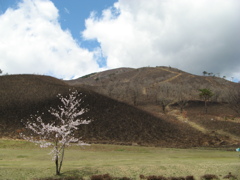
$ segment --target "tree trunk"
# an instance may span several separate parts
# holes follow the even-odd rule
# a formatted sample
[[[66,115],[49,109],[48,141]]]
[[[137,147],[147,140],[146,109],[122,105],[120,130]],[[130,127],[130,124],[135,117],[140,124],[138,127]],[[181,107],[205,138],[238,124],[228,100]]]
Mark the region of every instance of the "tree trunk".
[[[207,109],[208,111],[207,106],[207,100],[205,100],[205,112],[207,115]]]
[[[56,170],[56,175],[60,175],[60,172],[58,166],[58,157],[57,155],[55,160]]]
[[[166,107],[163,103],[162,105],[162,109],[163,113],[165,113],[165,109]]]
[[[56,138],[55,147],[54,146],[55,150],[55,155],[54,153],[55,159],[56,173],[56,175],[60,175],[59,166],[59,162],[58,149],[58,138]]]
[[[183,112],[183,108],[184,107],[180,106],[180,111],[182,115]]]
[[[63,161],[64,155],[65,143],[63,146],[61,159],[59,167],[59,175],[60,173]]]

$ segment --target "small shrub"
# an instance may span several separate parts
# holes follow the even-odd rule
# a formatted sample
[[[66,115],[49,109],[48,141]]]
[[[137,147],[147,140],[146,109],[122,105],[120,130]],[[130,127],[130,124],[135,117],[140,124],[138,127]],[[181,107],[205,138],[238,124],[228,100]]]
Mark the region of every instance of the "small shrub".
[[[59,178],[50,177],[46,178],[34,179],[35,180],[85,180],[81,177],[61,177]]]
[[[138,176],[141,178],[139,179],[145,179],[145,176],[143,175]]]
[[[203,176],[200,178],[203,180],[218,180],[219,179],[218,176],[211,174],[207,174]]]
[[[131,178],[125,177],[121,177],[119,178],[115,178],[113,179],[122,180],[131,180]]]
[[[185,180],[185,178],[183,177],[170,177],[169,180]]]
[[[91,180],[113,180],[113,178],[108,174],[104,174],[102,175],[93,175],[91,176]]]
[[[194,176],[186,176],[185,180],[195,180]]]
[[[231,172],[229,172],[229,174],[223,177],[224,179],[237,180],[237,177],[236,176],[231,174]]]
[[[83,180],[83,178],[77,177],[67,177],[65,178],[61,179],[63,180]]]
[[[147,180],[167,180],[167,178],[163,176],[149,176],[148,175]]]

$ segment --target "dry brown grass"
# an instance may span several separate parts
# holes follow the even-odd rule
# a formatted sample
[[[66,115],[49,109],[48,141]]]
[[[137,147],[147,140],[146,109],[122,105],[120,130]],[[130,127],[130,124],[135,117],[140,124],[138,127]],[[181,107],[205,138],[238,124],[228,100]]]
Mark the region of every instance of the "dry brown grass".
[[[105,95],[109,96],[115,99],[126,102],[132,104],[134,103],[134,98],[137,102],[137,105],[141,105],[156,104],[156,90],[164,88],[162,86],[166,85],[171,86],[167,93],[163,91],[162,97],[167,98],[174,102],[179,94],[184,94],[185,98],[189,100],[195,100],[199,99],[198,93],[199,94],[198,90],[202,88],[209,88],[213,91],[214,95],[213,100],[219,102],[226,101],[227,97],[226,91],[236,88],[240,87],[238,83],[234,83],[218,77],[206,76],[199,76],[187,73],[175,68],[161,66],[155,68],[151,67],[147,67],[136,69],[122,68],[105,71],[95,74],[86,78],[80,78],[75,80],[69,81],[66,83],[77,85],[81,84],[87,86],[93,90]],[[135,99],[133,96],[137,96]]]
[[[225,145],[233,145],[232,141],[227,141],[231,134],[236,137],[240,136],[238,129],[235,122],[221,121],[208,122],[207,118],[212,117],[217,117],[219,113],[230,116],[232,112],[221,104],[209,104],[209,112],[212,114],[206,115],[201,113],[203,108],[201,101],[197,101],[197,105],[191,102],[184,112],[188,112],[185,114],[174,114],[176,108],[175,106],[167,108],[167,112],[163,113],[160,106],[146,101],[142,106],[135,107],[125,103],[114,100],[94,92],[90,90],[84,89],[79,86],[74,87],[67,84],[63,81],[51,77],[32,75],[15,75],[11,76],[1,76],[0,79],[0,131],[2,137],[8,137],[19,138],[18,134],[24,130],[20,119],[27,119],[32,114],[44,112],[46,121],[52,121],[51,117],[46,113],[50,106],[55,107],[59,105],[59,101],[55,96],[60,93],[64,95],[69,93],[69,89],[76,89],[83,93],[85,103],[82,105],[90,110],[85,117],[90,117],[94,121],[86,127],[80,127],[78,135],[83,136],[86,141],[97,143],[130,144],[148,145],[152,145],[168,147],[188,147],[208,145],[214,146],[219,145],[223,140]],[[189,75],[175,69],[162,70],[162,68],[145,68],[137,70],[129,69],[125,72],[117,73],[122,79],[127,78],[129,74],[136,75],[131,77],[139,77],[144,78],[147,73],[150,77],[158,78],[159,72],[168,79],[176,76],[176,74],[183,73],[180,77]],[[222,136],[217,138],[208,132],[219,131]],[[94,74],[90,76],[96,76],[99,74]],[[223,126],[228,130],[220,128]]]
[[[78,135],[83,137],[86,141],[97,143],[130,144],[155,145],[170,147],[202,146],[199,142],[195,140],[203,135],[190,128],[165,118],[158,117],[129,105],[114,100],[90,91],[85,90],[79,87],[74,87],[83,93],[84,99],[82,106],[91,109],[88,113],[85,114],[85,118],[90,117],[94,121],[87,126],[83,127],[79,127]],[[0,122],[0,132],[2,137],[7,137],[18,138],[20,132],[24,131],[21,119],[26,120],[32,114],[40,114],[44,112],[43,118],[47,121],[52,121],[52,117],[48,115],[48,108],[59,106],[59,100],[55,97],[59,93],[65,95],[72,87],[66,84],[62,81],[51,77],[31,75],[16,75],[14,76],[6,76],[0,77],[0,82],[2,86],[0,88],[1,97]],[[193,136],[187,136],[190,132]]]

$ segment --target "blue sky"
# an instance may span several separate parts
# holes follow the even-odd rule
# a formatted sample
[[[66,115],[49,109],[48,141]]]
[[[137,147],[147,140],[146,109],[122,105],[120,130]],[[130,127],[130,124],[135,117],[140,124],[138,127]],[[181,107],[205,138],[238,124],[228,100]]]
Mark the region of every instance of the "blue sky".
[[[185,0],[181,1],[177,0],[92,0],[0,0],[0,68],[4,73],[13,74],[42,74],[64,79],[73,79],[94,72],[121,67],[130,67],[137,68],[147,66],[171,66],[195,74],[202,75],[203,71],[211,72],[221,77],[226,76],[229,80],[233,79],[237,82],[240,78],[240,38],[239,34],[240,24],[240,0]]]
[[[58,9],[60,14],[60,16],[59,20],[62,28],[64,29],[68,29],[72,32],[71,33],[74,38],[78,39],[82,46],[88,48],[92,50],[94,47],[100,45],[95,41],[84,41],[82,37],[81,33],[85,28],[85,20],[89,17],[91,12],[96,12],[97,15],[101,16],[101,12],[105,9],[106,9],[112,6],[116,0],[64,0],[52,0],[52,1]]]
[[[52,0],[52,1],[58,9],[60,14],[60,16],[59,20],[62,28],[65,29],[69,29],[73,37],[78,41],[81,46],[81,47],[89,49],[91,51],[95,49],[95,48],[100,46],[97,40],[85,41],[81,33],[85,28],[85,20],[90,16],[91,12],[95,12],[97,16],[101,16],[102,11],[112,6],[116,0],[68,0],[70,1],[62,0]],[[105,58],[101,56],[99,61],[98,62],[99,66],[102,67],[106,66]]]
[[[85,20],[89,17],[91,12],[96,12],[100,17],[102,11],[112,6],[116,0],[51,0],[59,11],[60,16],[59,19],[61,25],[63,29],[69,29],[74,38],[81,40],[81,36],[80,32],[84,30],[85,28]],[[0,11],[1,13],[5,12],[8,8],[12,7],[13,8],[17,8],[17,3],[22,1],[20,0],[0,0]]]
[[[85,20],[90,16],[91,12],[97,13],[95,14],[100,17],[103,10],[113,6],[113,4],[117,1],[115,0],[51,0],[59,11],[59,22],[63,30],[69,30],[74,39],[78,42],[81,47],[86,48],[92,51],[97,47],[99,47],[99,44],[97,40],[95,40],[85,41],[81,33],[85,28]],[[0,0],[0,13],[4,13],[8,8],[12,8],[16,9],[18,5],[18,3],[22,1],[20,0]],[[104,57],[101,57],[98,63],[100,67],[102,67],[106,66],[105,59]]]

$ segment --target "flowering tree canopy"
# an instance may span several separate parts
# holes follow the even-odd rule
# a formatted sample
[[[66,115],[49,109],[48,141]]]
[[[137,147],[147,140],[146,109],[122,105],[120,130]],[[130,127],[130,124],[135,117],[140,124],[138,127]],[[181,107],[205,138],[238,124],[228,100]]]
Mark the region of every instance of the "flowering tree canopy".
[[[80,116],[88,110],[80,107],[82,102],[81,95],[78,91],[72,91],[68,96],[64,97],[60,94],[58,96],[62,104],[62,105],[55,109],[50,107],[49,112],[55,119],[55,121],[51,123],[44,123],[42,117],[37,115],[32,115],[25,124],[25,127],[33,133],[30,135],[21,134],[22,137],[27,140],[35,143],[40,144],[40,148],[52,146],[53,148],[51,152],[53,156],[53,160],[55,161],[56,169],[56,174],[59,175],[61,170],[64,154],[65,147],[72,143],[78,143],[78,145],[88,145],[79,138],[74,137],[74,133],[80,125],[84,124],[88,124],[92,121],[83,119]]]

